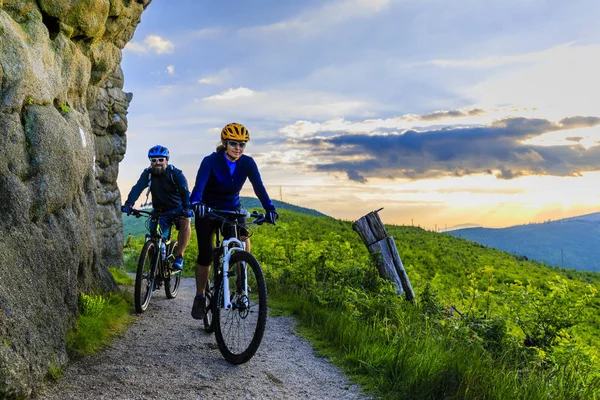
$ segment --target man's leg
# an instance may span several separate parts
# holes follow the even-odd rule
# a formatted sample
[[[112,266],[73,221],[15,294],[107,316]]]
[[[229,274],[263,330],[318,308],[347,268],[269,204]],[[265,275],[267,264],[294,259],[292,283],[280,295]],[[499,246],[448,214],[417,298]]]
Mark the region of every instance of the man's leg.
[[[190,239],[191,235],[191,218],[180,218],[180,225],[178,233],[178,255],[182,255],[184,254]]]
[[[191,233],[191,229],[190,218],[181,217],[177,221],[178,237],[177,254],[175,254],[175,259],[172,265],[174,270],[182,270],[184,265],[183,255],[188,244],[190,239]]]

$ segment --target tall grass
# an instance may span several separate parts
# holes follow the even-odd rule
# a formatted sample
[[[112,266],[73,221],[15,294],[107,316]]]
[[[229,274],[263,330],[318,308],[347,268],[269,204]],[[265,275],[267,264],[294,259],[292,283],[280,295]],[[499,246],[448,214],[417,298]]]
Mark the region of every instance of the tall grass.
[[[577,376],[574,368],[569,367],[560,372],[535,367],[526,363],[516,364],[514,356],[506,353],[504,358],[495,358],[480,346],[457,339],[456,335],[433,323],[429,323],[416,306],[402,307],[395,324],[384,324],[373,318],[355,318],[339,308],[324,307],[311,302],[309,294],[294,294],[270,291],[270,301],[278,307],[293,313],[300,320],[302,334],[312,341],[321,354],[328,356],[368,393],[384,399],[541,399],[598,399],[598,380],[584,386]]]

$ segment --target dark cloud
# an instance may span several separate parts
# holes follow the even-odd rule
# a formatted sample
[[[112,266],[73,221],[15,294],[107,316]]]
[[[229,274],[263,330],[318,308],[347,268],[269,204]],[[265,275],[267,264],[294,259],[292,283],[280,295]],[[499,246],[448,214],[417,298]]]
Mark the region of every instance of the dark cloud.
[[[310,147],[316,159],[323,156],[334,161],[315,165],[318,171],[345,172],[350,180],[362,182],[373,176],[418,179],[446,176],[463,176],[482,173],[495,174],[498,179],[512,179],[520,176],[533,175],[578,176],[584,171],[600,170],[600,146],[585,148],[577,143],[559,146],[537,146],[522,142],[548,132],[600,125],[600,117],[573,117],[564,119],[557,123],[542,119],[512,118],[497,121],[489,126],[444,128],[422,132],[411,130],[398,134],[348,134],[325,138],[311,138],[298,143]]]
[[[437,111],[429,114],[425,114],[419,117],[420,120],[427,121],[433,121],[453,117],[457,118],[469,116],[475,116],[484,115],[487,113],[481,109],[473,109],[466,111],[453,110],[445,111]]]
[[[346,171],[348,176],[348,179],[354,181],[361,183],[365,183],[367,182],[366,178],[356,171]]]
[[[575,117],[571,117],[562,119],[559,123],[566,129],[570,129],[586,127],[592,127],[600,124],[600,117],[587,117],[577,116]]]

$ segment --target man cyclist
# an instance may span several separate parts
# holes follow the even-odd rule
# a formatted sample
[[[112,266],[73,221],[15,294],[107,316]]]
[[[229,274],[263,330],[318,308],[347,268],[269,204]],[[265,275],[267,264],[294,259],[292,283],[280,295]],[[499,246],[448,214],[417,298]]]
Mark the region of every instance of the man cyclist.
[[[191,229],[190,218],[194,215],[190,208],[190,197],[187,180],[182,171],[169,164],[169,149],[158,144],[148,151],[148,155],[151,165],[143,171],[137,182],[132,188],[122,209],[127,215],[131,214],[133,206],[145,188],[148,188],[147,197],[151,192],[153,209],[158,212],[164,212],[181,210],[182,216],[175,218],[173,222],[178,231],[178,253],[171,267],[177,270],[182,270],[184,262],[183,256],[191,235]],[[161,220],[161,225],[170,223],[169,219]]]
[[[221,228],[221,222],[207,217],[210,208],[233,211],[241,209],[239,194],[246,180],[249,179],[252,184],[254,191],[267,213],[267,221],[274,224],[278,216],[275,208],[266,191],[256,164],[252,157],[243,154],[247,143],[250,139],[248,130],[242,125],[237,123],[230,123],[221,130],[221,142],[217,147],[216,151],[203,159],[199,168],[191,195],[190,200],[195,213],[195,226],[198,244],[198,256],[195,268],[196,284],[197,293],[195,297],[191,314],[194,319],[203,319],[206,312],[205,287],[209,277],[213,251],[214,235],[217,229]],[[241,240],[245,240],[249,252],[249,242],[246,229],[242,228],[240,234]],[[243,227],[244,219],[239,222]]]

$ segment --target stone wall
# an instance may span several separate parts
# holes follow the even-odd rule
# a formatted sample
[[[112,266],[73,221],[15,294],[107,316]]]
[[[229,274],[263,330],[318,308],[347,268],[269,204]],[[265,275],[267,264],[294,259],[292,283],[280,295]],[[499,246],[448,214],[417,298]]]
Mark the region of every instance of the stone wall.
[[[51,367],[59,367],[67,361],[65,338],[77,315],[78,293],[115,289],[115,284],[106,266],[122,264],[122,228],[120,212],[120,195],[116,184],[118,165],[125,152],[126,112],[132,96],[123,92],[123,75],[120,67],[122,47],[131,39],[143,11],[152,0],[0,0],[0,338],[0,397],[31,397]]]

